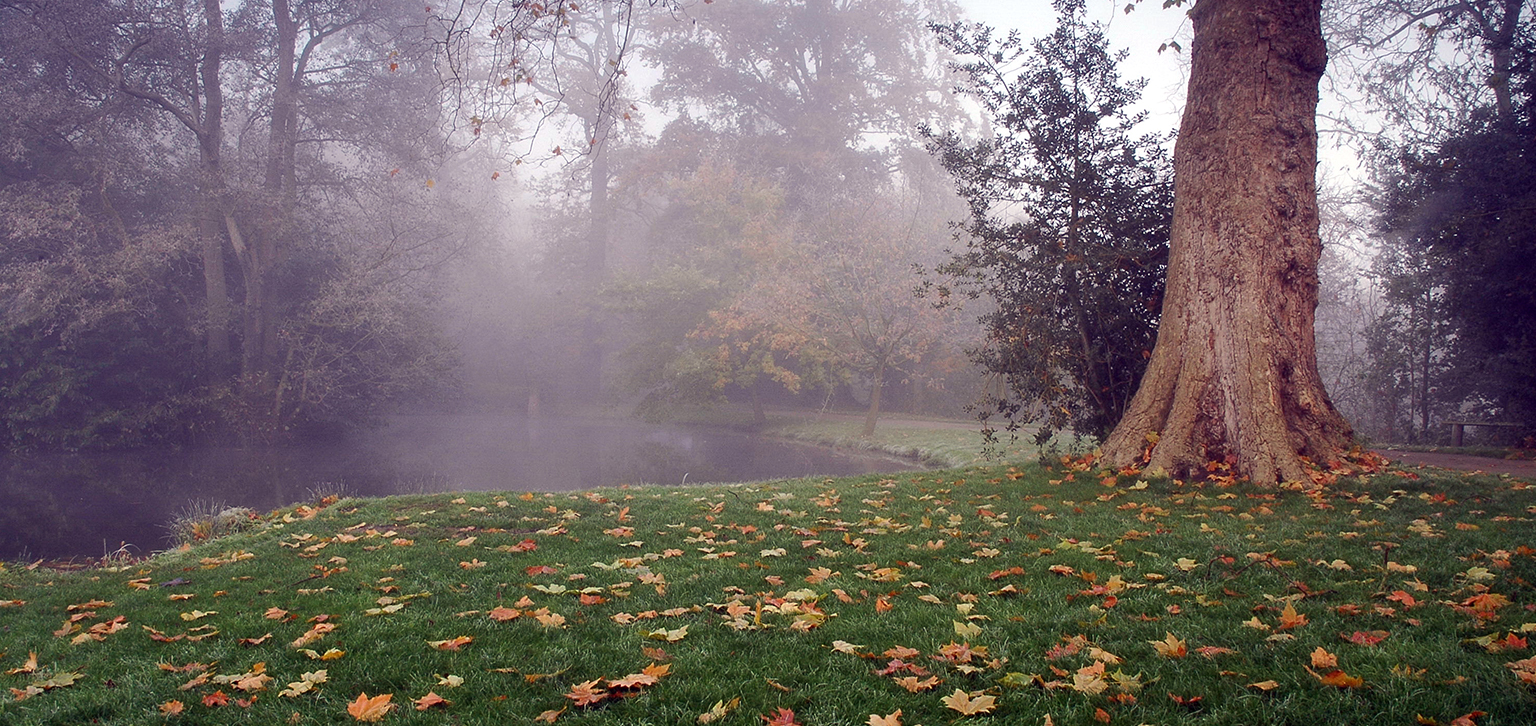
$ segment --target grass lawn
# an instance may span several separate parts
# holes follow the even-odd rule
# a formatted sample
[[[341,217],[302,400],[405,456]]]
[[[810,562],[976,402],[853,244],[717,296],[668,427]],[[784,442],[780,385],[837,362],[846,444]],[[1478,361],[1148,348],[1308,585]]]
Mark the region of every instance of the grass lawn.
[[[57,573],[10,564],[0,575],[0,685],[3,724],[354,724],[353,713],[389,724],[695,724],[1202,724],[1528,724],[1536,722],[1536,661],[1526,639],[1536,628],[1536,572],[1531,527],[1536,489],[1506,478],[1380,474],[1311,492],[1140,479],[1031,467],[986,466],[885,477],[549,494],[473,493],[342,501],[275,512],[258,529],[117,568]]]

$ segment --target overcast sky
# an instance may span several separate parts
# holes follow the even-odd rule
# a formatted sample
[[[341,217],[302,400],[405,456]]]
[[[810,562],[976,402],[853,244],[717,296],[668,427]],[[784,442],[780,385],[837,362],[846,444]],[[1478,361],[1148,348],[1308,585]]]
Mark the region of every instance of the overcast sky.
[[[1107,24],[1107,36],[1113,48],[1129,50],[1130,55],[1121,67],[1122,77],[1129,79],[1144,77],[1150,82],[1143,94],[1141,107],[1150,113],[1147,131],[1171,132],[1177,129],[1185,100],[1189,43],[1192,30],[1186,16],[1187,8],[1163,9],[1159,0],[1142,0],[1133,12],[1126,14],[1123,8],[1134,0],[1086,0],[1090,20]],[[991,25],[1000,33],[1017,28],[1026,39],[1038,37],[1055,30],[1056,16],[1050,0],[957,0],[972,19]],[[1351,150],[1338,148],[1332,139],[1324,139],[1319,148],[1323,174],[1347,185],[1362,176],[1355,153]],[[1320,105],[1325,109],[1338,109],[1338,101],[1329,96],[1330,87],[1325,82]],[[1178,42],[1185,52],[1157,51],[1161,45],[1170,40]]]
[[[1183,9],[1161,10],[1161,2],[1148,0],[1130,14],[1124,14],[1124,6],[1132,0],[1087,0],[1089,20],[1107,24],[1107,32],[1112,48],[1129,50],[1130,55],[1121,67],[1122,78],[1130,79],[1145,77],[1150,82],[1143,94],[1142,107],[1151,114],[1149,131],[1171,131],[1177,128],[1184,101],[1187,57],[1170,49],[1158,54],[1157,49],[1167,41],[1174,40],[1187,49],[1190,29]],[[1046,35],[1056,28],[1056,15],[1050,0],[958,0],[971,19],[993,26],[999,35],[1016,28],[1027,39]]]

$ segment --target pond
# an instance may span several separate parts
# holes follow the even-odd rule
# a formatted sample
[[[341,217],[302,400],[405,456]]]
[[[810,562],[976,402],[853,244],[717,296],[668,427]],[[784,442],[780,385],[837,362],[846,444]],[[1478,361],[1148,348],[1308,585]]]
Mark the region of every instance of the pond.
[[[330,492],[361,496],[458,491],[571,491],[603,486],[745,481],[818,475],[837,476],[918,469],[912,461],[866,452],[849,452],[720,429],[648,424],[622,420],[539,418],[488,414],[480,415],[423,415],[396,417],[383,429],[340,442],[266,450],[142,451],[106,454],[0,456],[0,561],[99,557],[123,547],[139,555],[171,546],[167,524],[195,503],[243,506],[262,512]]]

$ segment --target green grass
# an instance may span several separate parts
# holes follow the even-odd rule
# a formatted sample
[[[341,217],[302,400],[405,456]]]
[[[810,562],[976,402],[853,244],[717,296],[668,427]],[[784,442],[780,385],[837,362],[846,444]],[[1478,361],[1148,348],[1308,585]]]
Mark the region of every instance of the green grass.
[[[1508,460],[1513,459],[1532,459],[1532,450],[1512,447],[1482,446],[1464,446],[1460,447],[1404,444],[1384,444],[1380,448],[1387,450],[1408,451],[1451,454]]]
[[[871,450],[920,460],[935,466],[954,467],[980,463],[990,458],[1018,458],[1025,453],[1021,444],[999,446],[997,450],[987,451],[979,431],[947,428],[934,428],[905,425],[900,422],[882,421],[871,438],[862,437],[862,423],[842,420],[823,420],[784,419],[773,421],[762,431],[767,435],[839,447]]]
[[[900,709],[902,724],[1003,723],[1110,724],[1414,724],[1418,715],[1442,724],[1476,710],[1478,726],[1536,722],[1536,691],[1504,665],[1533,656],[1529,648],[1491,652],[1478,638],[1514,645],[1536,622],[1531,520],[1536,490],[1507,478],[1383,474],[1312,493],[1118,478],[1107,487],[1095,473],[987,466],[936,472],[689,488],[635,488],[568,494],[466,493],[356,500],[276,513],[257,529],[118,568],[56,573],[11,565],[0,573],[0,684],[24,693],[31,683],[61,684],[20,700],[0,697],[0,724],[352,724],[345,707],[360,694],[394,694],[389,724],[520,724],[561,707],[558,724],[693,724],[716,704],[740,704],[715,723],[747,725],[786,707],[805,725],[860,724]],[[581,683],[636,674],[654,662],[671,668],[657,683],[581,708],[565,696]],[[937,687],[913,694],[882,674],[897,646],[918,651],[904,661],[938,679]],[[248,693],[227,682],[181,687],[198,674],[162,669],[204,663],[218,675],[252,674],[259,663],[273,680]],[[1364,680],[1357,689],[1328,686],[1306,670],[1317,647],[1334,653],[1344,674]],[[940,700],[958,689],[996,698],[992,714],[962,718]],[[345,651],[337,660],[312,660],[292,644],[323,614],[335,628],[302,648]],[[60,626],[80,611],[82,630],[123,617],[126,627],[95,640]],[[1096,653],[1125,684],[1091,694]],[[285,685],[324,668],[327,680],[297,698],[278,695]],[[936,659],[951,642],[988,649],[969,664]],[[1152,644],[1170,633],[1188,645],[1185,657],[1163,657]],[[410,704],[432,691],[453,703],[420,713]],[[1278,629],[1286,605],[1308,618],[1302,626]],[[1355,632],[1388,634],[1372,647],[1346,641]],[[560,626],[543,626],[532,614],[541,608],[565,618]],[[249,704],[203,705],[217,690]],[[158,708],[173,699],[185,705],[180,717],[162,717]],[[495,608],[518,609],[521,617],[498,622],[487,615]],[[473,639],[456,651],[428,645],[462,636]],[[217,635],[160,642],[145,628],[176,635]],[[854,655],[833,649],[838,640],[861,646]],[[21,670],[30,652],[38,654],[34,673]]]

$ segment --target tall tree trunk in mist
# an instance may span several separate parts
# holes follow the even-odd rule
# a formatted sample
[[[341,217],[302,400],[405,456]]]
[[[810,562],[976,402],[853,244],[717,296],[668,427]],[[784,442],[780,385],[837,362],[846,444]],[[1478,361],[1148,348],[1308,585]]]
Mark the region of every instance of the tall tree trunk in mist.
[[[1188,98],[1175,151],[1175,203],[1167,287],[1157,342],[1137,393],[1104,447],[1105,461],[1118,467],[1138,463],[1149,448],[1146,469],[1185,476],[1212,460],[1229,462],[1235,472],[1261,484],[1308,479],[1307,459],[1322,464],[1343,451],[1350,442],[1351,428],[1327,398],[1316,364],[1314,325],[1321,247],[1315,183],[1318,83],[1327,62],[1320,20],[1321,0],[1199,0],[1191,12],[1194,30]]]
[[[609,195],[612,172],[609,156],[609,138],[614,129],[616,109],[612,107],[617,96],[608,96],[609,83],[618,83],[617,77],[608,76],[608,62],[618,59],[618,49],[614,34],[620,23],[610,3],[602,3],[602,22],[593,41],[602,45],[595,57],[594,75],[604,79],[589,115],[583,120],[589,146],[590,167],[589,192],[589,227],[585,268],[589,283],[595,291],[608,281],[608,251],[611,235],[611,213]],[[582,332],[582,380],[586,395],[597,397],[603,389],[604,348],[602,319],[595,307],[587,313]]]
[[[274,308],[271,298],[270,275],[278,260],[281,240],[289,233],[295,193],[293,182],[297,124],[297,82],[296,53],[298,26],[287,0],[274,0],[272,4],[277,44],[274,68],[271,116],[269,122],[267,155],[260,202],[261,218],[250,225],[250,234],[236,248],[240,255],[245,291],[243,326],[242,372],[248,384],[263,386],[270,385],[271,364],[278,354]],[[232,216],[228,221],[232,241],[243,237]]]
[[[216,380],[228,374],[231,362],[230,317],[222,232],[224,186],[221,154],[223,142],[222,127],[223,100],[221,80],[224,30],[220,0],[204,0],[207,43],[201,67],[202,97],[201,119],[192,130],[199,142],[199,240],[204,279],[206,312],[206,353],[208,370]]]

